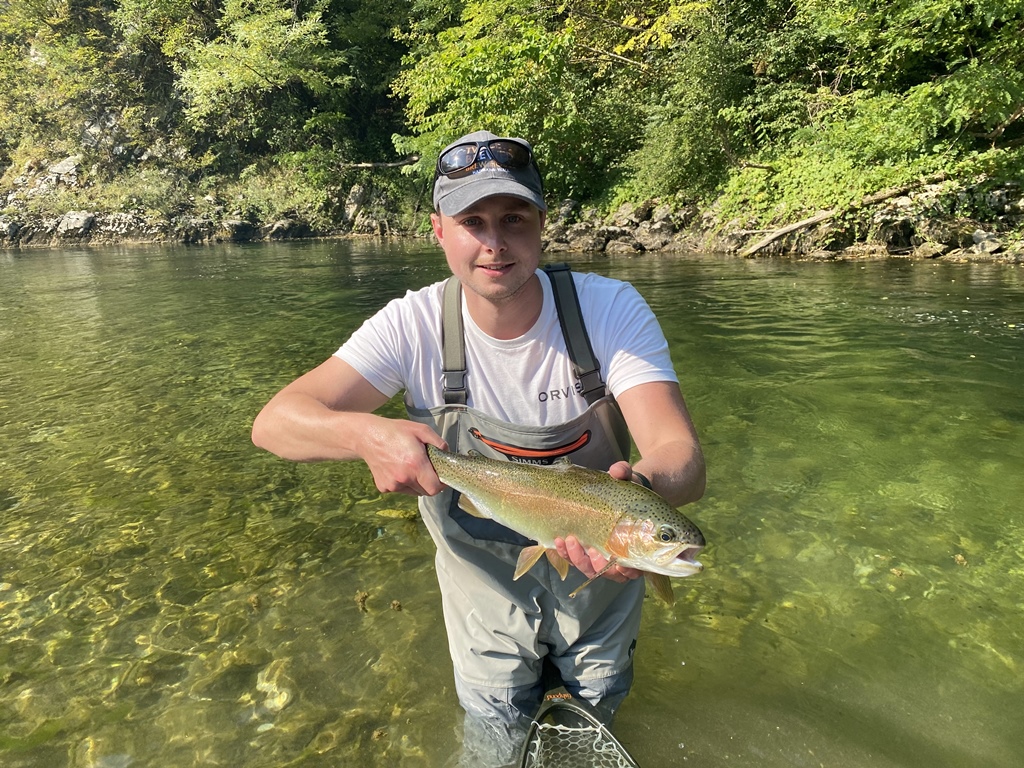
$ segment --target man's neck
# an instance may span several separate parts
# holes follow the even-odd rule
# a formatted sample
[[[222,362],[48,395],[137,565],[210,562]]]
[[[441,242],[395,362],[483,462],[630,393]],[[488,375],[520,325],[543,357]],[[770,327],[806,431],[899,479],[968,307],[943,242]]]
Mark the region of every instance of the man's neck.
[[[528,332],[539,318],[543,305],[543,289],[538,278],[535,274],[516,295],[497,301],[486,299],[469,291],[464,291],[464,298],[469,314],[480,330],[495,339],[506,340],[517,338]]]

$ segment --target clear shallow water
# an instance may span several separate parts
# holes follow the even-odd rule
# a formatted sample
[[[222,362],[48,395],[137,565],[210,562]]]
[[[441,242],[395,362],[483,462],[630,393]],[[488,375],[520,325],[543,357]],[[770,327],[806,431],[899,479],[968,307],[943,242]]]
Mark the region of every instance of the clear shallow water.
[[[432,567],[432,545],[409,498],[379,496],[363,465],[294,465],[256,451],[247,438],[252,417],[276,388],[323,359],[371,312],[393,296],[444,276],[443,260],[426,244],[301,243],[255,247],[118,249],[0,254],[0,764],[7,766],[440,766],[458,749],[458,716]],[[633,281],[661,316],[709,461],[709,493],[690,512],[710,539],[703,575],[677,584],[674,609],[649,599],[637,659],[637,682],[617,721],[616,734],[643,766],[1019,766],[1024,760],[1020,723],[1024,653],[1024,399],[1024,274],[1018,268],[905,263],[805,264],[655,257],[629,260],[577,259],[577,266]]]

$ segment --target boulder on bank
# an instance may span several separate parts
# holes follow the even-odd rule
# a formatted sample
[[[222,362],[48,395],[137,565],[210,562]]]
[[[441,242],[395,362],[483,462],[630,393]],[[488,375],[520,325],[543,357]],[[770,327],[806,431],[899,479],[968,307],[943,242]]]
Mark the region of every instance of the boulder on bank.
[[[96,215],[86,211],[71,211],[64,214],[57,225],[56,232],[56,236],[61,239],[80,239],[86,237],[91,229],[96,219]]]
[[[251,223],[245,220],[234,218],[221,220],[213,235],[213,240],[217,242],[227,242],[238,243],[249,242],[256,238],[258,231],[256,227]]]
[[[295,239],[308,237],[312,234],[310,228],[303,222],[293,219],[281,219],[268,226],[263,227],[261,231],[263,238],[269,240],[278,240]]]
[[[158,239],[162,236],[164,229],[140,214],[128,212],[117,212],[98,215],[91,229],[91,242],[135,242],[152,241]]]

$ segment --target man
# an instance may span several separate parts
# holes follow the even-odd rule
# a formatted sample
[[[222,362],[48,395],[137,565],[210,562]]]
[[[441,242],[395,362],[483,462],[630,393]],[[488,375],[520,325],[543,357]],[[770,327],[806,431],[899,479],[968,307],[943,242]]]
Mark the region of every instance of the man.
[[[686,408],[660,326],[639,294],[628,284],[588,274],[551,275],[538,269],[546,210],[540,176],[529,143],[479,131],[448,145],[437,160],[432,229],[454,277],[394,300],[362,326],[330,359],[285,387],[256,416],[253,443],[289,460],[365,460],[380,491],[418,495],[422,515],[438,548],[436,563],[459,700],[473,721],[516,739],[541,701],[543,664],[556,668],[570,692],[590,701],[608,721],[629,690],[644,584],[636,570],[614,566],[572,600],[568,594],[608,564],[596,550],[586,551],[572,535],[556,542],[558,551],[578,569],[563,582],[545,561],[514,582],[511,575],[525,539],[495,523],[468,516],[457,507],[457,495],[440,483],[426,455],[425,445],[546,464],[560,457],[650,486],[675,506],[695,501],[704,494],[705,470],[698,439]],[[410,420],[384,418],[373,413],[403,389]],[[579,310],[585,335],[561,324]],[[630,434],[642,458],[632,468],[628,462]],[[590,357],[596,370],[579,373]]]

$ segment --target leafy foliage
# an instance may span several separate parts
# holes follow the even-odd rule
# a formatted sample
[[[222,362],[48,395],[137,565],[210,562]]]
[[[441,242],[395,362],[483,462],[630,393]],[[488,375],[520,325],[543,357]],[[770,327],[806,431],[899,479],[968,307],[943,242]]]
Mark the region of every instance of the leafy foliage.
[[[579,45],[573,25],[559,25],[549,11],[533,9],[521,0],[502,0],[501,4],[474,2],[466,5],[459,24],[434,37],[427,35],[412,38],[419,48],[406,59],[410,66],[396,79],[395,92],[406,99],[406,113],[417,137],[396,138],[397,147],[422,157],[417,169],[424,177],[432,172],[432,160],[443,146],[459,135],[483,128],[499,134],[525,137],[535,144],[549,191],[559,197],[596,195],[605,183],[604,174],[633,133],[636,115],[613,79],[594,77],[591,66],[578,60]]]
[[[371,182],[412,210],[423,201],[437,150],[460,134],[481,128],[527,138],[535,145],[552,200],[567,197],[604,205],[647,196],[712,202],[723,219],[750,224],[781,221],[837,205],[928,173],[1020,175],[1024,123],[1024,0],[648,0],[568,0],[556,5],[529,0],[65,0],[0,1],[0,164],[61,154],[86,154],[93,179],[133,199],[150,199],[130,185],[162,187],[155,179],[173,176],[163,194],[188,205],[186,190],[227,190],[247,198],[262,215],[292,209],[325,224],[338,215],[351,184]],[[390,165],[411,154],[420,158],[404,177]]]

